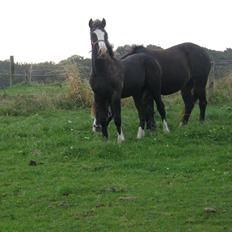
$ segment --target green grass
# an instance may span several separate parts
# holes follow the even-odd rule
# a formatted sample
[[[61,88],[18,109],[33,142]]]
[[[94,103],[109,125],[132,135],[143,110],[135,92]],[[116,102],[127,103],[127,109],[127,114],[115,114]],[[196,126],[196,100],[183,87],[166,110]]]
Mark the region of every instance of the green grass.
[[[178,123],[182,106],[178,103],[173,105],[171,100],[165,98],[171,134],[163,134],[159,116],[157,115],[157,131],[151,135],[147,133],[145,138],[139,142],[136,138],[137,126],[137,115],[133,108],[124,107],[122,119],[126,142],[120,145],[116,144],[116,132],[113,123],[109,127],[110,138],[108,142],[104,142],[99,134],[92,134],[91,129],[90,109],[69,110],[53,109],[45,109],[25,115],[21,114],[15,116],[2,113],[0,117],[0,231],[131,231],[170,231],[175,232],[232,231],[232,170],[232,125],[232,109],[230,103],[209,105],[207,109],[207,119],[205,123],[198,123],[198,107],[195,108],[189,123],[186,127],[178,128]],[[215,208],[216,212],[204,212],[207,207]],[[31,160],[35,161],[37,165],[29,165]],[[15,90],[16,95],[21,91]]]
[[[21,84],[15,85],[9,88],[4,89],[0,89],[0,95],[8,95],[12,96],[23,95],[23,96],[28,95],[35,95],[52,94],[50,95],[58,94],[62,92],[63,93],[67,87],[66,84],[61,85],[61,84],[56,83],[52,84],[46,84],[32,83],[30,84]]]

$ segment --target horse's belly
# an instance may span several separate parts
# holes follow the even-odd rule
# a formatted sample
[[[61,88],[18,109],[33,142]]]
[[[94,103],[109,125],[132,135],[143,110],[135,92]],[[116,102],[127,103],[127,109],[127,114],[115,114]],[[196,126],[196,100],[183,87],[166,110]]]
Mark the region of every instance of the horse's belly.
[[[171,75],[167,78],[163,77],[162,80],[161,94],[163,95],[167,95],[172,94],[181,90],[186,84],[189,80],[189,75],[187,74],[183,76],[180,76],[176,77]]]
[[[144,78],[144,74],[143,73],[139,74],[138,75],[139,71],[136,76],[134,73],[134,75],[126,73],[123,86],[122,94],[122,98],[124,98],[137,95],[140,94],[144,87],[144,82],[145,82]]]
[[[142,91],[141,90],[141,89],[136,86],[129,86],[131,87],[127,86],[124,86],[122,93],[122,98],[125,98],[136,95],[137,94]]]

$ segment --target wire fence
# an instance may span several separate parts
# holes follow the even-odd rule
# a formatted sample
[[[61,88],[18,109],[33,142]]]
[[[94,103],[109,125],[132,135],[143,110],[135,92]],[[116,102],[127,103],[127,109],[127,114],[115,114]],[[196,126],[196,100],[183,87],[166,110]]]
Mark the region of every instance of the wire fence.
[[[28,82],[26,83],[35,82],[41,82],[46,83],[57,82],[61,82],[67,79],[68,76],[66,67],[63,65],[54,65],[53,67],[48,65],[48,67],[40,66],[36,64],[35,65],[27,64],[17,64],[14,71],[13,76],[13,82],[14,84],[22,82]],[[213,61],[212,59],[211,66],[211,71],[209,79],[209,84],[212,86],[214,81],[221,78],[222,73],[224,73],[220,71],[225,69],[230,65],[229,71],[232,70],[232,60],[227,59],[229,60],[221,60]],[[6,87],[10,85],[10,78],[12,75],[10,67],[10,61],[8,65],[9,65],[8,72],[0,72],[0,88]],[[89,68],[90,71],[90,67],[86,66],[85,68]]]
[[[43,68],[39,69],[34,69],[30,66],[28,67],[22,67],[20,71],[16,69],[14,73],[12,74],[9,68],[9,72],[0,72],[0,87],[3,88],[11,85],[11,78],[13,78],[13,84],[24,82],[28,83],[35,82],[49,83],[54,82],[61,82],[67,79],[68,76],[66,70],[64,66],[59,66],[58,68],[54,67],[49,69],[49,68],[45,70]]]

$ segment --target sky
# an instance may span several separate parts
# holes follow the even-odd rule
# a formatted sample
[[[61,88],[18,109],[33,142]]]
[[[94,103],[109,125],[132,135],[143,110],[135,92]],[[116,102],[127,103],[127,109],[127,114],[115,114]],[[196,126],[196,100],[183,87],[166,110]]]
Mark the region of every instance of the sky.
[[[192,42],[211,49],[223,51],[227,48],[232,48],[232,0],[112,0],[12,0],[0,0],[0,26],[0,60],[8,60],[10,55],[14,55],[16,62],[22,62],[33,63],[49,61],[58,62],[73,55],[79,55],[85,57],[90,57],[90,38],[88,22],[90,18],[95,19],[106,18],[106,30],[108,33],[110,43],[113,44],[115,49],[126,44],[132,44],[145,45],[152,44],[166,48],[170,47],[183,42]]]

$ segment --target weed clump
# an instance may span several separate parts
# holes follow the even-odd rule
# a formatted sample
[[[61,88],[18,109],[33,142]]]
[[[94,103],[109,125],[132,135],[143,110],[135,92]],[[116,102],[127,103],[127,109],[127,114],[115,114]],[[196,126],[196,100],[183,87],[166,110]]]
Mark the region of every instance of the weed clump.
[[[67,81],[68,87],[66,97],[73,102],[79,106],[91,106],[92,102],[92,98],[93,98],[91,89],[87,81],[81,79],[79,74],[78,67],[74,65],[67,65],[66,68],[67,78],[68,76]]]

